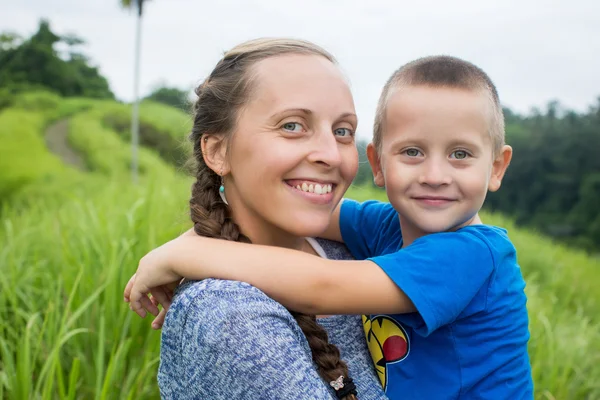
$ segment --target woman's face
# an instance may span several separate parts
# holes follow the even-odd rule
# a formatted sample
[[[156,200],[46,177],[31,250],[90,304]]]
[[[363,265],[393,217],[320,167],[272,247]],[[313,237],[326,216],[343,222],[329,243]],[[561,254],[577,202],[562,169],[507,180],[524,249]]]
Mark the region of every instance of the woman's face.
[[[358,156],[354,138],[357,122],[352,96],[348,86],[339,69],[324,57],[312,55],[283,55],[264,60],[256,64],[250,73],[254,74],[254,86],[248,102],[240,111],[236,129],[229,143],[227,158],[229,174],[225,177],[225,192],[235,219],[242,231],[255,243],[259,243],[285,246],[292,238],[320,235],[327,227],[332,213],[355,176],[358,168]]]

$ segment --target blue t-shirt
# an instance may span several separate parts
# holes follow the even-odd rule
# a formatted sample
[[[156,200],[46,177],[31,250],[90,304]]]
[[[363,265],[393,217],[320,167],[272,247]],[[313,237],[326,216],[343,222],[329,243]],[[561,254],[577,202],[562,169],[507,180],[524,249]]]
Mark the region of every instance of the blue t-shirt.
[[[431,234],[417,239],[409,246],[403,248],[398,214],[390,204],[373,201],[361,203],[345,199],[341,209],[340,224],[343,240],[357,259],[368,259],[376,263],[413,302],[418,312],[409,314],[364,316],[363,321],[369,349],[387,395],[391,399],[527,399],[533,398],[533,386],[527,347],[529,336],[524,280],[516,260],[516,251],[504,229],[483,225],[467,226],[456,231]]]

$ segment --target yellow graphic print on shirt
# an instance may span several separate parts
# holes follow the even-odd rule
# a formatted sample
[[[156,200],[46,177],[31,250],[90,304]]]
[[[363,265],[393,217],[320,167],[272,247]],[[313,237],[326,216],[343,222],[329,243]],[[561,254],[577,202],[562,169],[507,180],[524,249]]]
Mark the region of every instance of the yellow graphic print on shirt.
[[[367,316],[363,314],[362,319],[368,347],[376,370],[384,391],[387,391],[388,377],[388,365],[394,363],[404,360],[409,352],[409,341],[405,330],[399,323],[389,316],[385,315]]]

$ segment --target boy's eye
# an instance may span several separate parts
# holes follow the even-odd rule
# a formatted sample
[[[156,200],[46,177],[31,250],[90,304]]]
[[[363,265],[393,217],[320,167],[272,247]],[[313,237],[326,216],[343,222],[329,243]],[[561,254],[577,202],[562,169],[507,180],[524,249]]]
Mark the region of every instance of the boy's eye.
[[[303,128],[301,124],[296,122],[288,122],[282,125],[282,129],[292,132],[301,132]]]
[[[334,130],[334,135],[344,137],[349,137],[353,135],[353,131],[351,129],[347,128],[338,128]]]
[[[470,156],[469,155],[466,151],[462,150],[457,150],[451,153],[451,158],[462,160],[463,159],[465,159]]]
[[[422,153],[417,149],[413,148],[409,148],[404,151],[405,154],[410,157],[417,157]]]

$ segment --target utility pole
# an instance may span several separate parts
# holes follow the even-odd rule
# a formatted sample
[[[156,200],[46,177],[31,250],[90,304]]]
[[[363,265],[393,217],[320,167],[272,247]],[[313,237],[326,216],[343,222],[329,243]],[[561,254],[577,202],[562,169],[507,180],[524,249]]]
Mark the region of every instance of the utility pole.
[[[134,184],[138,184],[138,159],[139,137],[139,90],[140,68],[141,40],[141,28],[143,9],[143,4],[144,0],[135,0],[137,3],[137,8],[138,12],[136,24],[135,62],[134,63],[134,97],[131,122],[131,134],[132,156],[132,179]]]

